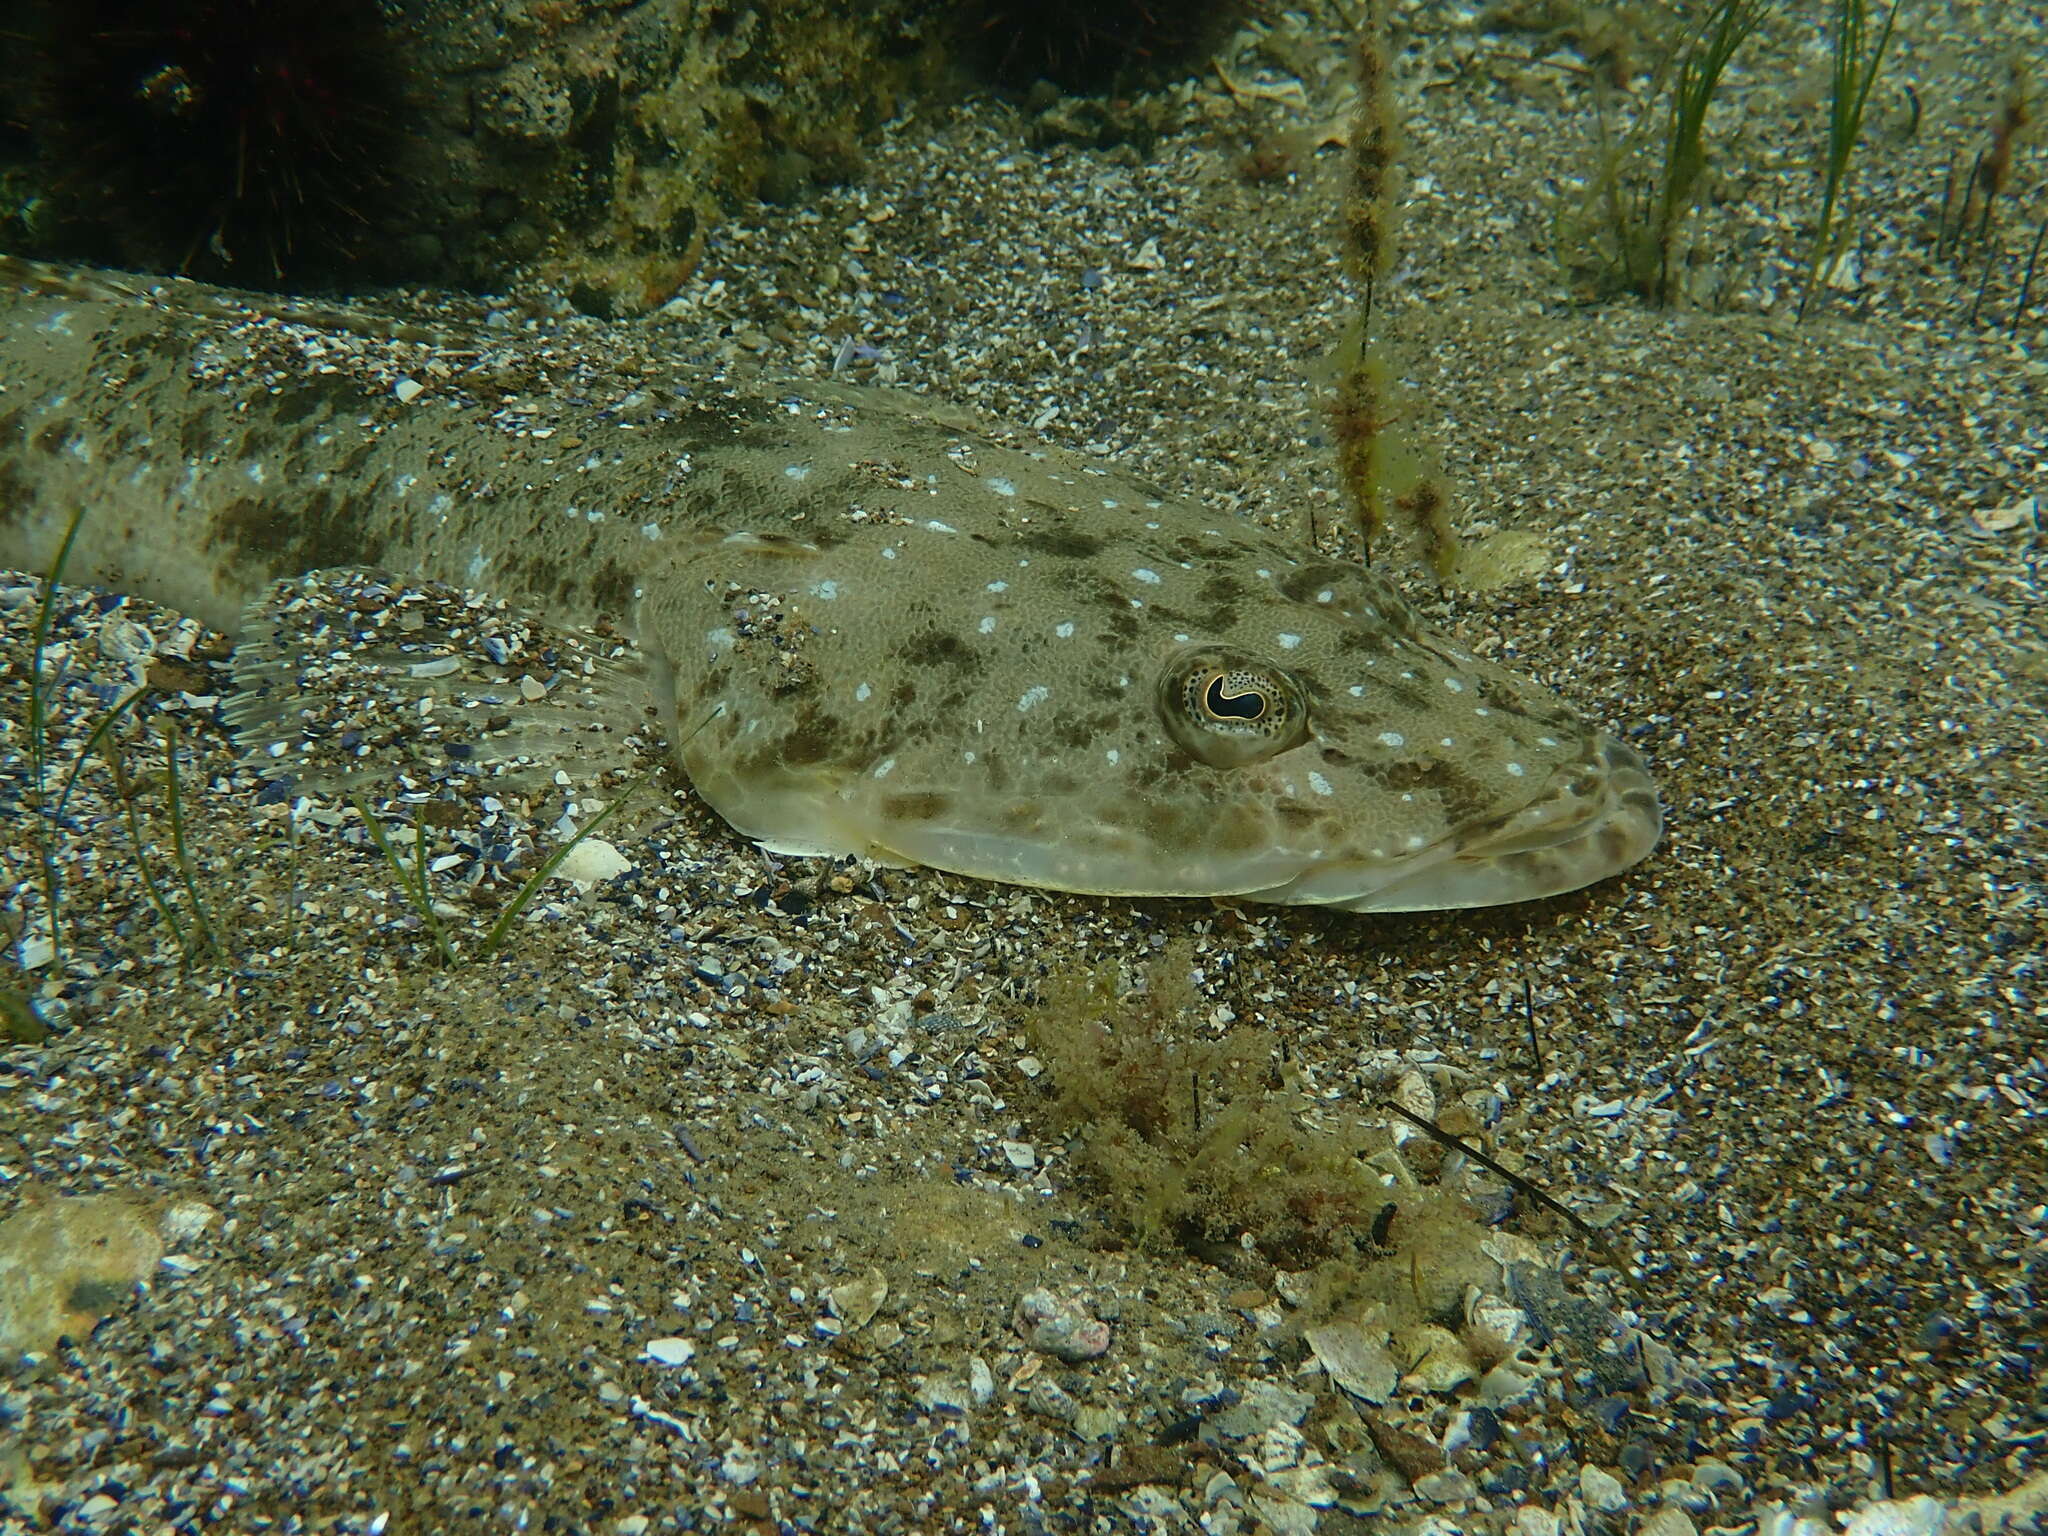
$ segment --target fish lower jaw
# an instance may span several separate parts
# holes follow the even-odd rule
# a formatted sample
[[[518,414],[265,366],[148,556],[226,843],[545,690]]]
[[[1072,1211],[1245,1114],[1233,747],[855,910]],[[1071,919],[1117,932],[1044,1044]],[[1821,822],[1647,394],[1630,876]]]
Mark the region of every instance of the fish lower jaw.
[[[825,771],[768,781],[711,771],[706,763],[689,764],[699,791],[720,814],[769,852],[799,856],[860,856],[885,864],[930,867],[967,877],[1101,896],[1128,897],[1205,897],[1385,913],[1488,907],[1561,894],[1618,874],[1648,855],[1661,833],[1661,813],[1654,787],[1636,753],[1610,738],[1598,735],[1575,761],[1555,771],[1539,795],[1516,810],[1450,832],[1402,857],[1348,857],[1288,845],[1282,837],[1227,853],[1152,845],[1129,828],[1094,819],[1080,806],[1017,807],[997,824],[947,816],[920,819],[886,815],[871,798],[869,776],[849,780]]]
[[[1310,870],[1288,884],[1250,894],[1250,899],[1327,906],[1346,911],[1387,913],[1450,910],[1509,904],[1565,894],[1619,874],[1649,855],[1661,835],[1662,813],[1656,790],[1638,754],[1608,736],[1594,737],[1580,762],[1555,774],[1543,794],[1514,812],[1456,832],[1407,859],[1382,862],[1335,862]]]

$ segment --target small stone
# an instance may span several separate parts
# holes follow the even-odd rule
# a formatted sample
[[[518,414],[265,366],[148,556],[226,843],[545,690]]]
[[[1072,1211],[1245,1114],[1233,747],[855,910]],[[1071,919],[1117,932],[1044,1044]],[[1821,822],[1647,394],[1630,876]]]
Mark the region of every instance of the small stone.
[[[979,1355],[970,1360],[969,1385],[971,1399],[975,1407],[984,1407],[994,1398],[996,1387],[994,1375],[987,1361]]]
[[[1028,1170],[1036,1166],[1036,1156],[1035,1149],[1031,1144],[1013,1141],[1005,1141],[1000,1144],[1005,1157],[1013,1168],[1020,1170]]]
[[[1375,1405],[1384,1404],[1397,1387],[1400,1369],[1387,1347],[1383,1333],[1378,1336],[1355,1323],[1336,1323],[1307,1331],[1304,1338],[1332,1381],[1344,1391]]]
[[[393,383],[391,391],[401,404],[410,404],[425,392],[425,386],[417,380],[402,376]]]
[[[1876,1501],[1839,1518],[1843,1526],[1842,1536],[1938,1536],[1949,1527],[1948,1514],[1940,1500],[1925,1494],[1908,1499]]]
[[[2030,495],[1998,508],[1992,509],[1973,509],[1970,515],[1976,526],[1983,532],[2004,532],[2021,527],[2035,528],[2039,521],[2039,495]]]
[[[1048,1379],[1042,1378],[1032,1384],[1027,1394],[1027,1405],[1033,1413],[1056,1422],[1072,1424],[1079,1415],[1080,1407],[1076,1400],[1056,1383]]]
[[[1051,1291],[1039,1287],[1020,1296],[1013,1317],[1013,1326],[1031,1348],[1071,1364],[1100,1357],[1109,1350],[1111,1338],[1111,1326],[1091,1316],[1077,1300],[1056,1298]]]
[[[1612,1474],[1596,1466],[1585,1466],[1580,1469],[1579,1486],[1581,1497],[1590,1508],[1605,1512],[1615,1512],[1625,1507],[1629,1501],[1622,1482]]]
[[[760,1455],[752,1446],[741,1443],[729,1447],[719,1462],[721,1475],[728,1481],[743,1487],[750,1485],[759,1478],[762,1468]]]
[[[1465,1324],[1461,1335],[1468,1352],[1479,1363],[1489,1368],[1503,1361],[1513,1353],[1527,1331],[1528,1319],[1522,1309],[1503,1299],[1474,1287],[1468,1287],[1465,1302]]]
[[[1168,1488],[1155,1484],[1140,1484],[1122,1499],[1125,1510],[1135,1517],[1172,1530],[1185,1529],[1188,1512]]]
[[[186,1200],[175,1203],[164,1214],[160,1229],[166,1244],[181,1246],[199,1237],[218,1219],[218,1212],[203,1202]]]
[[[914,1395],[915,1401],[929,1412],[964,1417],[972,1399],[971,1390],[952,1378],[930,1378],[920,1384]]]
[[[1315,1401],[1313,1396],[1270,1381],[1254,1381],[1247,1386],[1240,1401],[1211,1418],[1210,1424],[1218,1433],[1235,1438],[1248,1438],[1261,1435],[1279,1424],[1299,1424]]]
[[[1092,1404],[1080,1408],[1072,1420],[1075,1431],[1086,1439],[1108,1440],[1114,1438],[1124,1423],[1124,1415],[1116,1409]]]
[[[1269,1473],[1261,1491],[1277,1493],[1289,1499],[1314,1507],[1330,1507],[1337,1502],[1337,1490],[1330,1484],[1327,1464],[1317,1462],[1313,1464],[1289,1467]]]
[[[861,1276],[829,1290],[827,1294],[833,1312],[845,1325],[849,1333],[864,1328],[877,1314],[887,1297],[888,1286],[885,1274],[878,1267],[871,1267]]]
[[[1275,1536],[1312,1536],[1316,1529],[1317,1519],[1314,1509],[1305,1503],[1285,1497],[1278,1497],[1256,1489],[1251,1496],[1252,1507]]]
[[[1441,1470],[1445,1464],[1441,1448],[1425,1435],[1389,1422],[1377,1414],[1368,1412],[1361,1415],[1375,1448],[1412,1486],[1431,1473]]]
[[[1638,1529],[1638,1536],[1697,1536],[1697,1528],[1683,1510],[1667,1507],[1650,1516]]]
[[[1693,1485],[1710,1494],[1717,1494],[1724,1491],[1739,1497],[1746,1485],[1741,1475],[1723,1460],[1703,1459],[1694,1465],[1692,1480]]]
[[[1425,1324],[1403,1329],[1395,1334],[1392,1345],[1395,1357],[1412,1362],[1400,1383],[1409,1389],[1446,1393],[1474,1379],[1477,1374],[1470,1355],[1457,1336],[1437,1325]]]
[[[1518,1509],[1509,1529],[1511,1536],[1559,1536],[1561,1525],[1559,1517],[1547,1510],[1533,1505],[1527,1505]]]
[[[1539,1384],[1540,1378],[1534,1373],[1521,1367],[1515,1360],[1505,1361],[1485,1373],[1478,1383],[1478,1400],[1481,1405],[1493,1408],[1502,1407],[1527,1395]]]
[[[1466,1503],[1475,1497],[1477,1490],[1470,1478],[1455,1469],[1445,1469],[1425,1476],[1414,1483],[1416,1495],[1431,1503],[1446,1506]]]

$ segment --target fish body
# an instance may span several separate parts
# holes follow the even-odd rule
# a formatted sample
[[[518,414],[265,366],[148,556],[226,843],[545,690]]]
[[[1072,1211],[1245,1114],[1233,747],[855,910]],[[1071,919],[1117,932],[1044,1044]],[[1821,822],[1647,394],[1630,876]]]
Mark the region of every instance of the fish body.
[[[66,574],[150,597],[230,632],[277,579],[327,567],[373,567],[497,594],[556,624],[616,627],[647,653],[691,784],[737,830],[775,852],[865,857],[1062,890],[1121,895],[1221,896],[1362,910],[1460,908],[1546,896],[1602,879],[1642,859],[1660,833],[1657,795],[1637,755],[1546,691],[1425,631],[1389,580],[1163,493],[1129,474],[916,399],[801,380],[736,388],[653,353],[646,327],[568,349],[533,335],[0,259],[0,564],[45,570],[75,508],[87,513]]]

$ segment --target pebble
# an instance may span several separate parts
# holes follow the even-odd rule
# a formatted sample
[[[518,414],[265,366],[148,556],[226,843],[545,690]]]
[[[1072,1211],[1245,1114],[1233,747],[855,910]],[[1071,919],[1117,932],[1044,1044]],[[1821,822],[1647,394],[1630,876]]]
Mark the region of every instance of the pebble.
[[[1031,1411],[1042,1417],[1061,1423],[1072,1424],[1079,1416],[1080,1406],[1075,1398],[1050,1379],[1041,1378],[1033,1383],[1027,1393],[1026,1402]]]
[[[1476,1496],[1477,1488],[1467,1475],[1452,1468],[1425,1475],[1413,1485],[1416,1494],[1430,1503],[1447,1506],[1466,1503]]]
[[[1251,1502],[1262,1521],[1261,1529],[1270,1530],[1276,1536],[1312,1536],[1316,1529],[1317,1517],[1313,1508],[1299,1501],[1282,1496],[1274,1496],[1262,1491],[1254,1491]]]
[[[1392,1339],[1396,1357],[1413,1362],[1399,1384],[1411,1390],[1447,1393],[1474,1379],[1476,1374],[1471,1356],[1462,1341],[1447,1329],[1430,1323],[1400,1330]]]
[[[1025,1292],[1017,1301],[1012,1324],[1031,1348],[1071,1364],[1101,1357],[1111,1345],[1111,1326],[1090,1315],[1077,1299],[1057,1297],[1044,1287]]]
[[[1306,1331],[1305,1340],[1332,1381],[1344,1391],[1374,1405],[1384,1404],[1396,1389],[1400,1374],[1398,1364],[1388,1349],[1383,1334],[1376,1336],[1355,1323],[1337,1323]]]
[[[1247,1384],[1241,1399],[1232,1406],[1213,1416],[1209,1423],[1221,1434],[1234,1438],[1248,1438],[1260,1435],[1279,1424],[1299,1424],[1315,1401],[1313,1396],[1270,1381],[1255,1381]]]
[[[1681,1510],[1673,1508],[1665,1508],[1650,1516],[1638,1530],[1637,1536],[1697,1536],[1697,1529],[1692,1520]]]
[[[1617,1477],[1601,1468],[1589,1465],[1580,1467],[1579,1491],[1586,1504],[1592,1508],[1604,1512],[1613,1512],[1624,1508],[1628,1502],[1624,1485]]]
[[[762,1472],[762,1462],[759,1452],[749,1444],[735,1443],[725,1452],[720,1462],[720,1474],[735,1485],[744,1487],[753,1484]]]
[[[1072,1424],[1075,1431],[1085,1439],[1106,1440],[1115,1438],[1125,1421],[1123,1413],[1112,1407],[1090,1404],[1080,1408],[1073,1417]]]
[[[931,1378],[921,1383],[914,1393],[914,1399],[920,1406],[933,1413],[961,1416],[965,1415],[972,1401],[972,1389],[951,1378]]]
[[[1745,1488],[1745,1482],[1740,1473],[1723,1461],[1709,1458],[1695,1463],[1692,1479],[1693,1485],[1712,1496],[1724,1491],[1739,1496]]]
[[[888,1293],[888,1284],[885,1274],[877,1267],[871,1267],[861,1276],[829,1290],[827,1296],[833,1312],[845,1325],[849,1333],[863,1328],[872,1320],[885,1301]]]

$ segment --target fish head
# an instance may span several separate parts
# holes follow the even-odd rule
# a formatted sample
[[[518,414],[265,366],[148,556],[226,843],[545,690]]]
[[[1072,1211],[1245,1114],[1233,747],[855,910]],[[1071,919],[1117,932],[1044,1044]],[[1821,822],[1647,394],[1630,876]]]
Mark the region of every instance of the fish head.
[[[670,667],[684,765],[701,794],[733,825],[775,852],[863,856],[1000,881],[1104,895],[1227,897],[1374,912],[1466,908],[1544,897],[1596,882],[1641,860],[1660,834],[1658,796],[1638,755],[1543,688],[1424,630],[1390,581],[1366,569],[1307,556],[1258,529],[1188,509],[1108,535],[1048,511],[990,534],[901,519],[815,542],[740,534],[704,552],[649,599],[648,628]]]

